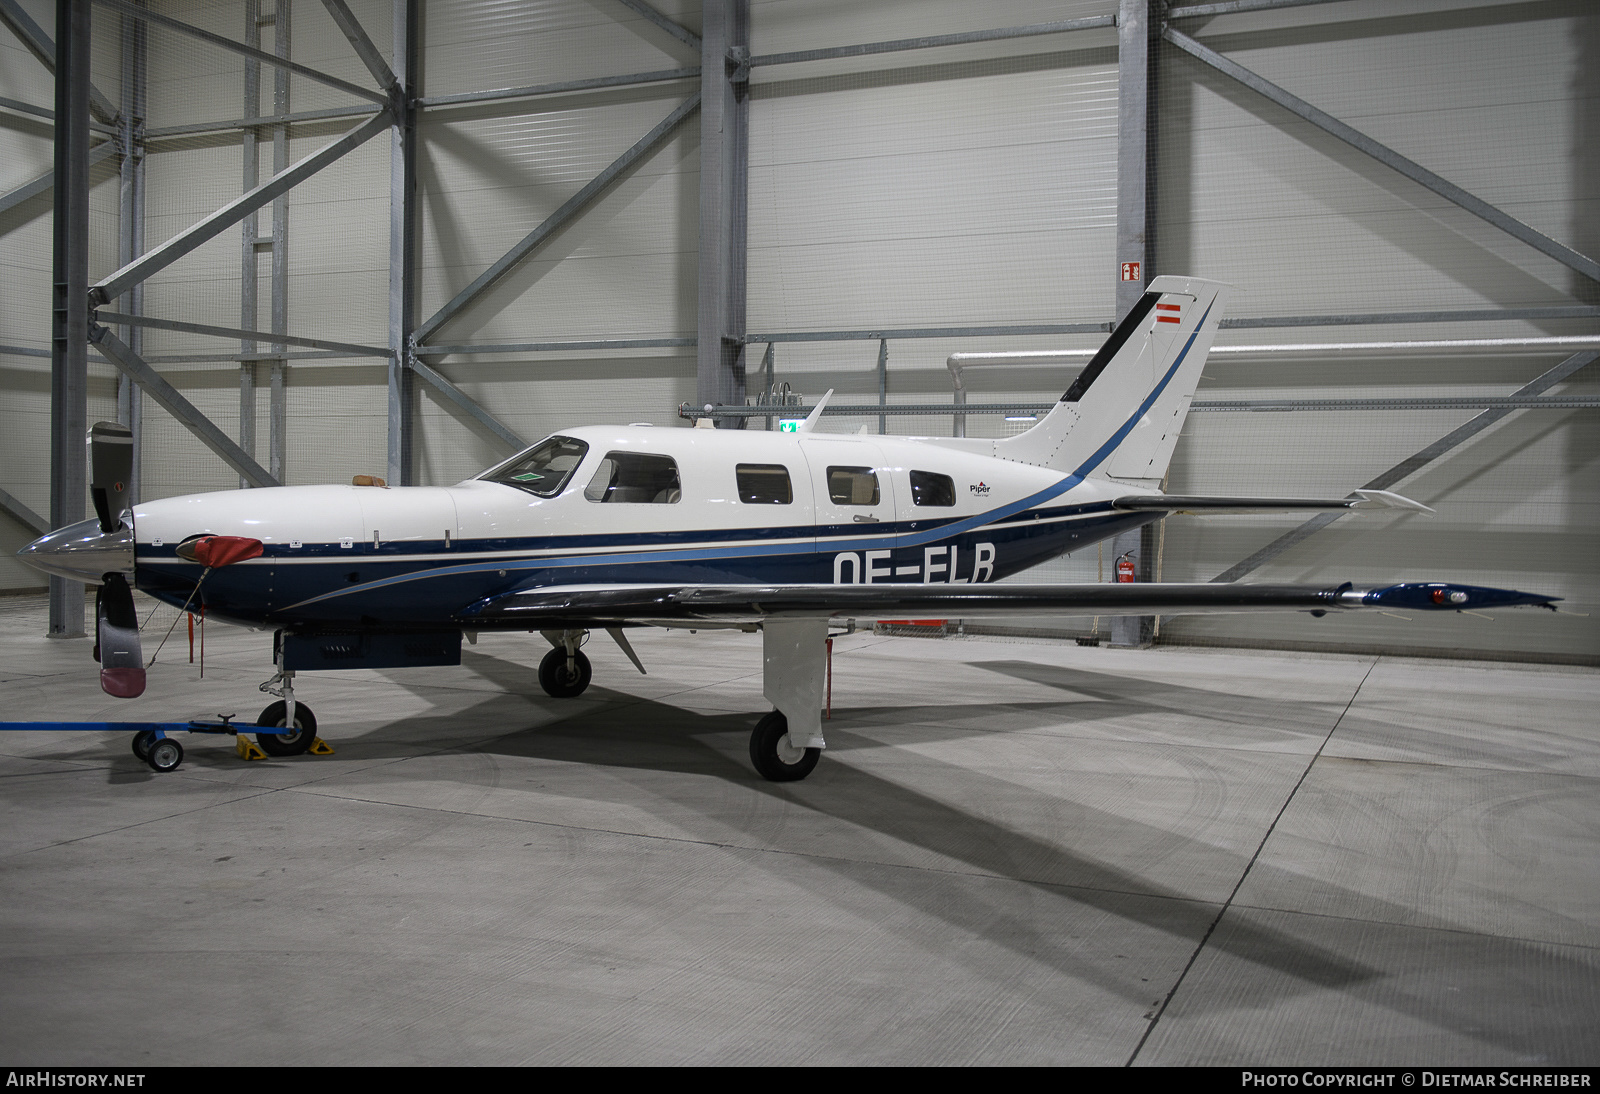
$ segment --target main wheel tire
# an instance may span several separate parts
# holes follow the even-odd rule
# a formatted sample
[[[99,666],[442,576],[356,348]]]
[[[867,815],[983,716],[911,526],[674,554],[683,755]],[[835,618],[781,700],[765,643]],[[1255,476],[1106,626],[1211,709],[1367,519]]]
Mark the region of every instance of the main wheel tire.
[[[155,772],[163,773],[173,771],[182,763],[184,752],[182,746],[173,738],[161,738],[153,742],[149,748],[146,762]]]
[[[542,659],[538,674],[541,687],[552,697],[567,698],[579,696],[589,685],[592,677],[592,667],[587,657],[580,650],[573,654],[573,668],[569,669],[565,647],[555,647]]]
[[[141,761],[148,761],[150,748],[155,740],[155,732],[151,730],[146,730],[135,734],[131,745],[133,754]]]
[[[750,755],[756,771],[769,781],[783,782],[805,779],[817,765],[821,752],[819,748],[795,748],[787,742],[788,724],[785,715],[778,711],[773,711],[762,718],[753,730],[750,741]]]
[[[260,732],[256,735],[257,743],[266,754],[277,757],[288,757],[303,754],[310,748],[316,739],[317,722],[314,713],[306,704],[296,702],[295,728],[280,734]],[[266,707],[256,721],[259,726],[286,727],[287,702],[277,701]]]

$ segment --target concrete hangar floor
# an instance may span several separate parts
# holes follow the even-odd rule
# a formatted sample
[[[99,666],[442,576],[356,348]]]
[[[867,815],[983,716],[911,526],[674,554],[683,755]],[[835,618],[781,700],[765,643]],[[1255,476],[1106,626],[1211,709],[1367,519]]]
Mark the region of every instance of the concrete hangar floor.
[[[337,755],[244,762],[228,737],[186,736],[183,766],[158,776],[108,733],[0,733],[0,1058],[12,1065],[319,1064],[1594,1064],[1600,1060],[1600,672],[1590,669],[1198,649],[1119,651],[1042,642],[849,636],[837,642],[830,750],[806,782],[767,784],[748,765],[746,736],[761,710],[759,640],[734,634],[635,633],[646,677],[602,634],[590,643],[596,682],[580,699],[548,699],[534,678],[543,643],[534,636],[482,636],[459,668],[302,675],[298,689]],[[209,625],[202,681],[180,627],[134,702],[100,693],[88,640],[47,641],[44,599],[0,599],[0,690],[10,719],[174,720],[229,711],[250,720],[263,704],[271,637]]]

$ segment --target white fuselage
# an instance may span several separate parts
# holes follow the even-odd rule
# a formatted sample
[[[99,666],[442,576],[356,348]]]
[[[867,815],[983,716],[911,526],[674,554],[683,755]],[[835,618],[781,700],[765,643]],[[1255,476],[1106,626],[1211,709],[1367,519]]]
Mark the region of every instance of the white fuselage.
[[[191,590],[199,569],[172,555],[180,542],[201,535],[243,535],[263,542],[263,557],[213,574],[206,582],[215,611],[251,622],[447,620],[471,602],[512,588],[595,582],[956,583],[994,580],[1152,517],[1111,511],[1111,499],[1129,493],[1127,486],[981,455],[931,439],[725,430],[590,426],[557,434],[584,446],[583,456],[550,497],[482,476],[450,487],[381,488],[331,485],[220,492],[145,503],[135,510],[138,585],[171,601]],[[596,480],[619,465],[672,469],[678,487],[644,498]],[[764,483],[786,479],[784,498],[751,496],[749,475]]]

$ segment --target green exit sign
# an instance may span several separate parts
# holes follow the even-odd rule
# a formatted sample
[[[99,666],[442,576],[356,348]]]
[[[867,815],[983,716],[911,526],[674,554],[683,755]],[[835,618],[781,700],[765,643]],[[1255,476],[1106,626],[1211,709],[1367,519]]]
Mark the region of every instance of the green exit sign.
[[[800,427],[803,423],[804,419],[780,419],[779,424],[781,432],[798,432]]]

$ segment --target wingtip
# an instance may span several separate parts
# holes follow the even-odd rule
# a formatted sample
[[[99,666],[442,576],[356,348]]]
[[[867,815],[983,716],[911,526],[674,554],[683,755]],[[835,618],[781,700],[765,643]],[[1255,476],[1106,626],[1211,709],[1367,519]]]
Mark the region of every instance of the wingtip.
[[[1436,582],[1422,583],[1401,583],[1369,591],[1363,598],[1364,605],[1370,607],[1418,610],[1461,610],[1517,607],[1543,607],[1555,611],[1555,603],[1563,598],[1514,590]]]

